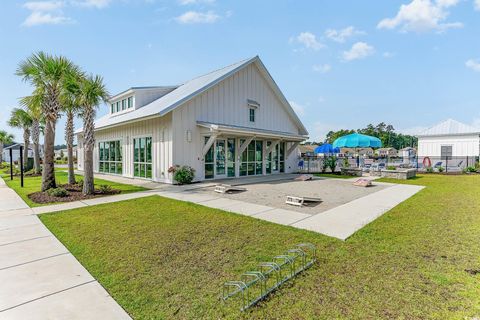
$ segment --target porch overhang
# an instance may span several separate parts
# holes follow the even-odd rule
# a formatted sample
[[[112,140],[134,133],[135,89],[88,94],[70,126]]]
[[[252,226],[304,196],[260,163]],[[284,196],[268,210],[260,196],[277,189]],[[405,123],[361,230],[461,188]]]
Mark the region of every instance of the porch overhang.
[[[214,123],[207,122],[201,121],[197,121],[197,125],[200,127],[209,129],[212,134],[221,135],[225,135],[243,137],[254,137],[262,139],[270,139],[283,141],[290,142],[302,142],[308,139],[308,136],[292,134],[292,133],[285,132],[254,128],[231,125]]]

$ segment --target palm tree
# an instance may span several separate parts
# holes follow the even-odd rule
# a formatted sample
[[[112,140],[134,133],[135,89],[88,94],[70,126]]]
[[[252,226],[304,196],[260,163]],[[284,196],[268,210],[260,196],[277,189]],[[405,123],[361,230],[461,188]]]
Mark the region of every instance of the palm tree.
[[[23,164],[25,169],[27,167],[28,159],[28,152],[30,141],[30,133],[31,133],[30,129],[32,125],[32,119],[28,113],[24,110],[20,108],[14,108],[11,113],[11,116],[7,124],[12,127],[22,129],[23,131],[24,146],[23,151]]]
[[[42,104],[42,111],[45,118],[44,149],[44,155],[42,175],[42,186],[41,190],[45,191],[56,186],[54,166],[54,152],[56,124],[61,110],[61,106],[60,97],[62,93],[64,80],[70,74],[78,72],[79,68],[66,58],[61,56],[53,56],[43,52],[39,52],[26,59],[19,64],[16,74],[32,85],[38,92],[43,93]]]
[[[64,93],[62,96],[62,102],[63,110],[67,117],[65,131],[65,139],[67,147],[68,167],[68,184],[76,184],[74,170],[73,153],[74,131],[74,116],[81,110],[80,103],[81,95],[80,87],[82,82],[85,79],[83,74],[79,73],[68,77],[64,85]]]
[[[34,173],[37,174],[41,172],[40,157],[40,148],[39,139],[41,130],[42,130],[44,119],[42,111],[42,100],[44,96],[41,92],[34,92],[31,96],[27,96],[20,99],[20,103],[29,114],[32,120],[31,131],[34,155]]]
[[[0,165],[2,164],[3,160],[3,152],[4,144],[10,144],[13,142],[14,136],[11,134],[10,134],[3,130],[0,130]]]
[[[96,113],[96,109],[101,102],[106,102],[109,95],[102,78],[103,77],[90,75],[83,80],[80,86],[81,96],[80,100],[82,107],[83,126],[84,164],[84,173],[83,194],[94,194],[93,156],[93,152],[95,144],[94,127],[94,120]]]

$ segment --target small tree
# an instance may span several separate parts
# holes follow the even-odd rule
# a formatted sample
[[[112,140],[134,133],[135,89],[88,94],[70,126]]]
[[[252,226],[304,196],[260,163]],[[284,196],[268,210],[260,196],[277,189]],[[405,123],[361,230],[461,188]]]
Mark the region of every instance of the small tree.
[[[25,110],[18,108],[14,108],[11,113],[11,116],[8,123],[11,127],[22,129],[23,131],[24,146],[23,151],[23,164],[26,169],[28,160],[28,152],[30,141],[30,133],[31,133],[30,129],[32,125],[32,120],[29,114]]]
[[[3,149],[5,144],[10,144],[13,142],[14,136],[11,134],[10,134],[3,130],[0,130],[0,165],[3,161]]]

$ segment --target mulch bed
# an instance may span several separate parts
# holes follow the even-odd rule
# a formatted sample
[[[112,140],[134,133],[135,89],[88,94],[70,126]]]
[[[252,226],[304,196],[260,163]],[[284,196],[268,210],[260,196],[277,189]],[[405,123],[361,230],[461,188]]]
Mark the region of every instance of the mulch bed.
[[[58,187],[65,188],[68,192],[68,196],[62,197],[57,197],[49,195],[47,192],[37,192],[29,194],[28,196],[33,202],[41,204],[57,202],[69,202],[89,199],[101,197],[109,195],[113,195],[121,193],[121,190],[113,189],[108,192],[102,192],[96,188],[94,195],[84,195],[82,192],[82,187],[78,185],[72,185],[66,184],[64,185],[58,185]]]

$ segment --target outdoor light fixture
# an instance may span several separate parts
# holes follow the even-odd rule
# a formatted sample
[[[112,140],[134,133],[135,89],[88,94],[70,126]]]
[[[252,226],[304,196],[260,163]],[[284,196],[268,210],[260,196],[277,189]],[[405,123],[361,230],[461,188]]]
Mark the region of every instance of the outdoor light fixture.
[[[186,138],[187,142],[191,142],[192,140],[192,134],[191,130],[187,130],[186,133]]]

